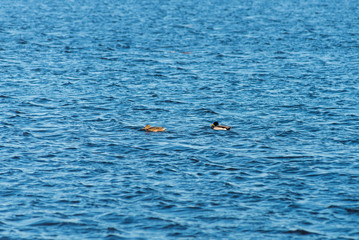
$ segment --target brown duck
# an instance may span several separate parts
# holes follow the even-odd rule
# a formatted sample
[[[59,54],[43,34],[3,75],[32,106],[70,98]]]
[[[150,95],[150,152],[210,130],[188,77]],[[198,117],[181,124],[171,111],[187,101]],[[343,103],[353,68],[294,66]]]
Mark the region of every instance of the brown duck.
[[[144,130],[147,132],[164,132],[166,128],[160,127],[151,127],[150,125],[146,125],[143,129]]]

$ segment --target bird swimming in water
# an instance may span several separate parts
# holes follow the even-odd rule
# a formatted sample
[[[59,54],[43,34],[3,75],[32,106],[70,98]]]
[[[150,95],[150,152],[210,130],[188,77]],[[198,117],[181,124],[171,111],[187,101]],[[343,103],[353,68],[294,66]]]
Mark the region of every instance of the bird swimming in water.
[[[150,125],[146,125],[143,129],[144,130],[147,132],[161,132],[165,131],[166,128],[160,127],[151,127]]]
[[[219,125],[219,124],[218,122],[214,122],[211,126],[212,129],[215,130],[229,130],[232,128],[229,126]]]

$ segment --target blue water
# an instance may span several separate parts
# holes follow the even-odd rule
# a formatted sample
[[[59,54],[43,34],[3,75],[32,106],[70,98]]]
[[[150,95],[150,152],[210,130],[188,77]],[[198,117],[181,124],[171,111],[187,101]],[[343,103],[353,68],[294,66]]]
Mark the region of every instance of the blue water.
[[[32,0],[0,0],[0,7],[0,239],[306,239],[359,239],[359,3],[355,0],[302,0],[201,1],[119,0]],[[165,133],[149,133],[138,131],[147,124],[168,128]],[[209,127],[214,121],[231,126],[231,131],[214,131]]]

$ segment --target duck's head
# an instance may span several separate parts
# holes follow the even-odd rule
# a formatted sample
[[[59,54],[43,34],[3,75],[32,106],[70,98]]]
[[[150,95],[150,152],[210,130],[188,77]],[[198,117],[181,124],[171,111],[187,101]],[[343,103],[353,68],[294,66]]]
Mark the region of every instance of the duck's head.
[[[143,129],[145,130],[151,128],[151,126],[150,125],[146,125]]]
[[[214,122],[211,126],[211,127],[216,126],[218,126],[219,123],[218,122]]]

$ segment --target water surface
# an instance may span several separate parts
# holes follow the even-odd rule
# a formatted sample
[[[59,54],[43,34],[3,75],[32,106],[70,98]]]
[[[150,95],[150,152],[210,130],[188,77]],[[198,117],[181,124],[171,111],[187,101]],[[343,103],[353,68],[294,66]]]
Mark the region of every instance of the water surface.
[[[2,239],[297,239],[359,239],[359,233],[359,144],[359,5],[355,0],[325,2],[313,0],[299,1],[238,1],[146,1],[128,0],[114,1],[2,0],[0,6],[0,105],[2,112],[0,119],[0,235]],[[140,130],[147,124],[166,127],[165,133],[146,133]],[[230,131],[212,131],[210,125],[215,121],[232,126]]]

